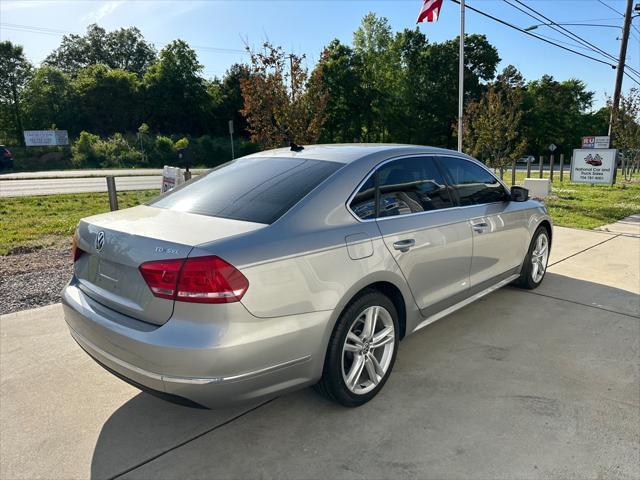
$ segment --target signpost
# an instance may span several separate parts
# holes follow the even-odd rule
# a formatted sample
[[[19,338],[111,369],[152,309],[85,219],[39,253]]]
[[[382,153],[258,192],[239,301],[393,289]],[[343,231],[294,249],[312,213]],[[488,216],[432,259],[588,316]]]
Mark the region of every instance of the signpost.
[[[23,131],[26,147],[45,146],[54,146],[69,145],[68,132],[65,130],[40,130],[36,131]]]
[[[591,148],[586,149],[574,149],[571,164],[571,181],[578,183],[603,184],[611,184],[615,183],[616,167],[616,155],[617,151],[614,149],[600,149],[596,151]]]
[[[609,149],[610,140],[610,136],[583,136],[582,139],[582,149]]]
[[[235,159],[234,148],[233,135],[234,131],[234,127],[233,120],[229,120],[228,124],[230,137],[231,143],[231,148],[232,160]]]

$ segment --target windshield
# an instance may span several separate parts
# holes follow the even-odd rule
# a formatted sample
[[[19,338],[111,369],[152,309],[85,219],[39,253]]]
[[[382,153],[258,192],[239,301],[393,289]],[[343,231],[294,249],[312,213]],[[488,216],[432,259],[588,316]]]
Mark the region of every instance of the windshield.
[[[329,176],[344,165],[334,162],[293,158],[254,157],[237,160],[223,165],[151,202],[151,206],[186,212],[252,222],[269,224],[275,221]]]

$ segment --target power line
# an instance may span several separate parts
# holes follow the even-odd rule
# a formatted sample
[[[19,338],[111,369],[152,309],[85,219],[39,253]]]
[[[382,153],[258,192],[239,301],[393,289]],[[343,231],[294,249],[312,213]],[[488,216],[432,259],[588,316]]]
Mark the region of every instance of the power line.
[[[577,39],[580,43],[591,47],[601,54],[615,61],[616,57],[585,40],[581,37],[567,29],[557,24],[552,20],[519,0],[513,0],[517,3],[534,13],[537,17],[514,5],[508,0],[502,0],[522,12],[539,21],[541,18],[553,25],[550,27],[557,31],[563,35],[569,38]]]
[[[618,14],[623,17],[624,17],[624,14],[620,12],[616,9],[601,0],[596,0],[600,3],[612,11]]]
[[[583,57],[608,66],[609,66],[615,70],[616,66],[598,58],[593,57],[561,45],[557,43],[527,31],[515,25],[505,21],[469,5],[465,5],[466,9],[471,10],[495,21],[539,40]],[[460,0],[452,0],[453,3],[459,4]]]
[[[82,35],[77,32],[53,29],[45,27],[8,23],[0,22],[0,26],[9,30],[43,34],[55,36],[74,35]],[[227,48],[208,46],[203,46],[189,45],[194,49],[219,53],[240,54],[247,54],[246,50]]]
[[[529,6],[520,0],[512,0],[526,8],[548,22],[558,27],[567,34],[560,32],[558,32],[566,36],[570,35],[582,43],[591,47],[601,54],[617,62],[618,58],[595,45],[589,42],[573,32],[556,23],[548,17]],[[512,4],[509,0],[502,0],[514,7],[532,17],[532,18],[537,18]],[[625,60],[625,66],[637,75],[640,75],[640,72],[627,65]],[[553,29],[559,31],[554,26]]]

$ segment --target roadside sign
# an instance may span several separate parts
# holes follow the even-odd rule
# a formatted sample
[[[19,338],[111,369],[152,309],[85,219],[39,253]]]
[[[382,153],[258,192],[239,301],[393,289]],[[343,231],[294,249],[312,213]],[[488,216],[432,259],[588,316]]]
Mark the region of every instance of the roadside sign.
[[[610,136],[583,136],[582,139],[582,149],[609,149],[610,140]]]
[[[605,184],[612,184],[615,182],[617,150],[613,149],[600,149],[596,152],[591,148],[586,149],[574,149],[571,164],[571,181],[578,183]]]
[[[557,146],[555,144],[551,143],[548,148],[550,152],[554,152],[557,148]]]
[[[27,147],[40,146],[51,146],[68,145],[69,143],[67,130],[39,130],[37,131],[24,131],[25,144]]]
[[[232,135],[234,134],[234,125],[233,120],[229,120],[228,122],[229,134]]]
[[[163,171],[163,176],[162,180],[161,193],[165,193],[179,185],[185,182],[182,170],[178,167],[164,166]]]

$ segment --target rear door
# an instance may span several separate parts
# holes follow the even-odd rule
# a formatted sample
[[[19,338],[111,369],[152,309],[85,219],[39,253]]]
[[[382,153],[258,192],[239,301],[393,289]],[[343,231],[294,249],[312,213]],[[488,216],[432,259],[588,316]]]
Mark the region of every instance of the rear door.
[[[418,156],[393,160],[381,166],[377,172],[379,202],[377,222],[386,245],[401,269],[419,307],[425,315],[430,315],[462,299],[466,294],[469,284],[469,274],[472,252],[471,228],[465,217],[456,209],[448,186],[439,170],[434,157]]]
[[[525,212],[520,210],[517,204],[511,202],[507,191],[494,175],[481,165],[465,158],[453,157],[441,157],[440,162],[442,167],[463,211],[467,217],[473,233],[473,256],[470,275],[471,289],[478,290],[517,272],[523,260],[528,238],[528,217]]]

